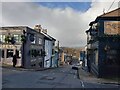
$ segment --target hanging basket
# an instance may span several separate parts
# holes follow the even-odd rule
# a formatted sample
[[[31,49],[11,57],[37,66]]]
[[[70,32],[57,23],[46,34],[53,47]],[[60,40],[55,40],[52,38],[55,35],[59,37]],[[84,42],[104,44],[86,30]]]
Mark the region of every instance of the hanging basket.
[[[21,40],[22,42],[26,42],[26,37],[23,35],[21,35]]]
[[[5,36],[5,42],[8,43],[12,40],[11,39],[10,36]]]

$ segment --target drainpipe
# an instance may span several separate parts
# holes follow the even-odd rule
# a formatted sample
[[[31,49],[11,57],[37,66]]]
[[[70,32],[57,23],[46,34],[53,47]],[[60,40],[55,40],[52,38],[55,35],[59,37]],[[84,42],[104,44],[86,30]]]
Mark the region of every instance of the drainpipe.
[[[57,68],[59,65],[58,66],[59,58],[59,40],[58,42],[58,46],[57,44],[58,51],[58,55],[57,64]]]

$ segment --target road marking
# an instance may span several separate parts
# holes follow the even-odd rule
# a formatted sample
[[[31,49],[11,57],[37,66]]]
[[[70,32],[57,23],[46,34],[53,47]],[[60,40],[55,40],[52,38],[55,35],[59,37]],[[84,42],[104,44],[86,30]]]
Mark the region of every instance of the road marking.
[[[76,78],[76,75],[74,75],[74,78]]]
[[[11,70],[14,71],[18,71],[16,70]]]
[[[85,87],[83,81],[81,81],[82,87],[84,88]]]

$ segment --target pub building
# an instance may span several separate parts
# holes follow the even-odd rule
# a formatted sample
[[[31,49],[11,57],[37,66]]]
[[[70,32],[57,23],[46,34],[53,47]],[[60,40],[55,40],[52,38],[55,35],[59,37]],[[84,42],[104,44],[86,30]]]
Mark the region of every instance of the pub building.
[[[41,30],[42,30],[41,25],[36,25],[33,30],[32,28],[25,26],[16,26],[4,27],[0,27],[0,46],[1,56],[0,54],[1,59],[0,62],[3,64],[11,65],[13,64],[12,59],[14,54],[18,55],[17,56],[17,65],[15,66],[21,66],[25,68],[43,68],[44,66],[45,50],[45,40],[47,37],[49,40],[49,37],[48,37],[44,34],[43,34]],[[51,42],[55,43],[55,39],[54,41]],[[47,31],[42,31],[45,32]],[[52,45],[54,45],[53,43]]]
[[[102,77],[115,76],[117,77],[120,76],[119,69],[120,71],[120,57],[119,59],[120,53],[120,12],[120,8],[114,10],[110,12],[109,12],[97,17],[94,22],[90,22],[89,26],[90,26],[89,30],[86,31],[87,37],[87,61],[88,71],[93,73],[94,74],[98,77]]]

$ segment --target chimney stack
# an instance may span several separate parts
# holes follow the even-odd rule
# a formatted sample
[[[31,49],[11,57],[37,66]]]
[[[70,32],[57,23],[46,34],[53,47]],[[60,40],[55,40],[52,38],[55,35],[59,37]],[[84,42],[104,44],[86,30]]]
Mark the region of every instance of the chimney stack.
[[[45,34],[47,34],[47,29],[43,29],[42,32]]]
[[[34,29],[37,30],[40,34],[42,29],[42,28],[40,24],[36,25],[35,25]]]

